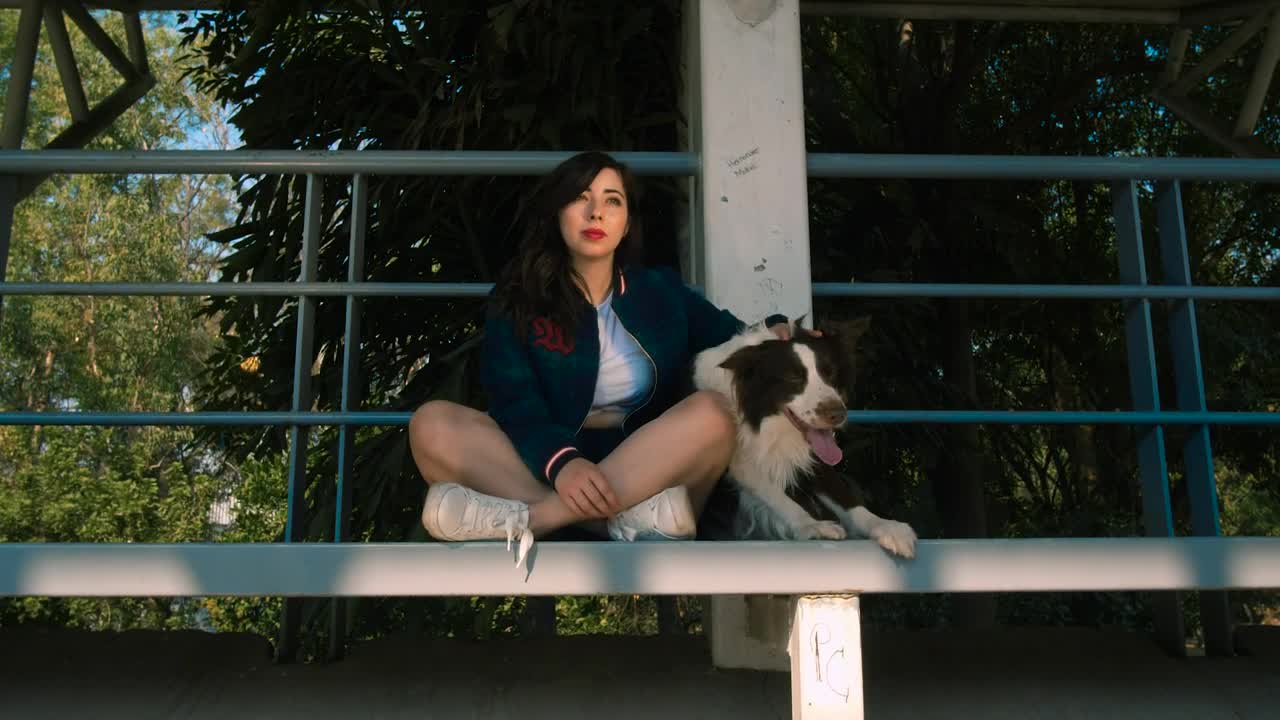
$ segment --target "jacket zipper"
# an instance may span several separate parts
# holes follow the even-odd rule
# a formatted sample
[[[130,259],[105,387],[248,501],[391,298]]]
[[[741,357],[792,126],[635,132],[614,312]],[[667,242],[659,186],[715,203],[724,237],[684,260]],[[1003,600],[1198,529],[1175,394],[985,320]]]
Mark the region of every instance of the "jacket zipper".
[[[633,334],[627,328],[619,315],[618,320],[619,324],[641,350],[650,363],[653,369],[653,380],[650,391],[644,402],[626,415],[622,421],[621,428],[625,434],[627,421],[637,412],[647,406],[656,392],[656,388],[658,383],[658,370],[655,362],[648,352]]]
[[[585,424],[586,420],[590,415],[593,398],[588,400],[588,407],[586,413],[584,413],[574,434],[574,438],[576,439]],[[597,357],[597,360],[596,376],[593,380],[591,387],[593,391],[596,383],[598,382],[599,370],[599,358]],[[599,348],[597,348],[597,355],[599,357]]]

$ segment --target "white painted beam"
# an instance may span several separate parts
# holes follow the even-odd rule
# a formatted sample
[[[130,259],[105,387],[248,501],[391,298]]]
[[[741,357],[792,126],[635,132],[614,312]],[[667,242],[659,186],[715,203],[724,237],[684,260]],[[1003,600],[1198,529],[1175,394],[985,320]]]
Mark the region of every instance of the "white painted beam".
[[[1058,5],[1054,6],[1007,3],[891,2],[802,2],[801,13],[818,16],[848,16],[889,19],[936,20],[969,20],[1007,22],[1141,24],[1173,25],[1180,21],[1180,11],[1174,8],[1130,7],[1110,7]]]
[[[192,596],[215,595],[367,596],[465,596],[640,594],[784,594],[1194,590],[1280,588],[1280,537],[1215,537],[920,541],[914,561],[893,559],[871,541],[604,543],[549,542],[536,544],[528,569],[514,567],[514,554],[501,543],[432,543],[108,544],[0,543],[0,596]]]

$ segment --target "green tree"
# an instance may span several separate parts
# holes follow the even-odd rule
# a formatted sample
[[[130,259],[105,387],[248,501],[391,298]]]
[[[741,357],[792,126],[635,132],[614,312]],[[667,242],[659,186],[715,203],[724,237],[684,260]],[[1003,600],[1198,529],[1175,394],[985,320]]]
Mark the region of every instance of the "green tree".
[[[173,542],[207,540],[210,535],[209,507],[229,488],[216,450],[197,440],[190,428],[144,427],[34,427],[0,427],[0,541]],[[214,322],[198,315],[200,299],[180,297],[7,297],[0,332],[0,403],[6,410],[185,411],[193,409],[192,388],[219,336]],[[227,222],[232,200],[231,181],[224,177],[117,175],[58,175],[46,180],[16,208],[7,279],[28,282],[143,282],[208,281],[221,251],[202,237]],[[179,37],[171,26],[150,26],[146,38],[157,86],[91,143],[90,149],[154,149],[189,146],[197,133],[206,133],[214,144],[225,129],[218,107],[181,76]],[[50,622],[94,628],[186,626],[191,606],[162,599],[58,601],[32,598],[0,602],[0,622]],[[70,122],[50,47],[41,46],[34,74],[25,147],[39,148]],[[71,39],[90,104],[114,91],[121,79],[73,25]],[[116,13],[99,15],[103,27],[124,48],[124,28]],[[0,38],[15,37],[18,12],[0,11]],[[14,47],[3,45],[0,64],[10,64]]]
[[[803,24],[810,151],[1039,155],[1213,156],[1225,153],[1146,97],[1161,70],[1170,30],[1150,27],[882,21],[814,17]],[[1087,182],[814,181],[811,185],[815,279],[838,281],[1116,283],[1118,270],[1108,184]],[[942,300],[872,300],[820,303],[819,317],[832,318],[855,309],[873,314],[876,330],[864,341],[870,357],[863,401],[869,407],[904,408],[1112,410],[1130,408],[1121,302]],[[884,500],[907,505],[932,536],[1123,535],[1143,534],[1133,430],[1122,427],[935,427],[877,428],[859,434],[849,461],[864,474],[892,478],[905,492]],[[1186,182],[1183,190],[1194,281],[1206,285],[1276,285],[1280,275],[1280,202],[1268,186]],[[1201,342],[1211,409],[1270,411],[1280,390],[1275,364],[1279,316],[1266,304],[1199,303]],[[1220,428],[1213,430],[1220,491],[1231,529],[1244,487],[1250,498],[1275,503],[1241,478],[1258,477],[1276,462],[1275,431]],[[1228,118],[1239,106],[1248,68],[1225,67],[1197,100]],[[1077,595],[1066,613],[1041,615],[1077,622],[1134,621],[1130,604]],[[1153,305],[1163,407],[1175,404],[1164,303]],[[1185,529],[1188,512],[1176,429],[1167,440],[1176,522]],[[1148,271],[1158,283],[1160,267],[1150,187],[1141,187]],[[997,607],[976,597],[955,598],[953,622],[990,623]],[[1272,146],[1280,145],[1275,111],[1266,112],[1258,133]],[[1187,62],[1193,64],[1222,38],[1202,30]],[[1007,598],[1007,617],[1022,612],[1021,599]]]

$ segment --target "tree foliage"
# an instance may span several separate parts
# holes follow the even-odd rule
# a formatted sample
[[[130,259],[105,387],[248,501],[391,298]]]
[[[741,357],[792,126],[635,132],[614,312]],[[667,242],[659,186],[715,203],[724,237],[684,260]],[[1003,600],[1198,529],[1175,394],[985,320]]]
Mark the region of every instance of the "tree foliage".
[[[1145,27],[936,22],[901,23],[828,18],[804,24],[807,126],[810,151],[1076,156],[1216,156],[1221,151],[1146,96],[1160,73],[1170,30]],[[811,192],[815,280],[1024,283],[1117,283],[1118,261],[1108,183],[1049,181],[812,181]],[[887,408],[1111,410],[1132,408],[1125,354],[1124,303],[1035,300],[894,300],[854,303],[874,317],[863,397],[867,406]],[[864,475],[893,478],[899,490],[885,501],[905,505],[929,536],[1098,536],[1143,534],[1134,433],[1126,427],[916,427],[865,429],[850,462]],[[1206,285],[1276,285],[1280,280],[1280,202],[1270,186],[1187,181],[1182,187],[1194,283]],[[1210,409],[1274,412],[1280,388],[1275,369],[1280,315],[1265,304],[1199,303],[1197,308]],[[1275,473],[1275,429],[1214,428],[1215,462],[1228,528],[1244,506],[1276,507]],[[1152,306],[1163,408],[1176,408],[1166,302]],[[1243,69],[1227,68],[1196,100],[1227,118],[1240,106]],[[1167,430],[1176,524],[1186,533],[1189,513],[1180,450],[1186,431]],[[1153,283],[1162,281],[1151,185],[1139,184],[1147,270]],[[1094,621],[1115,609],[1096,597],[1073,600],[1068,619]],[[1273,147],[1280,144],[1274,101],[1258,131]],[[1187,61],[1189,66],[1222,38],[1202,32]],[[995,610],[962,607],[958,620],[981,621]],[[824,303],[820,315],[849,313],[850,303]],[[1275,534],[1278,526],[1249,523],[1251,534]],[[1021,602],[1007,597],[1010,613]]]
[[[183,542],[209,539],[209,508],[226,487],[226,474],[217,457],[185,427],[0,427],[0,542]],[[193,409],[192,389],[216,340],[214,325],[196,316],[200,299],[173,297],[5,297],[0,335],[0,402],[7,411],[185,411]],[[19,282],[111,282],[206,281],[216,266],[219,249],[203,241],[202,233],[225,224],[232,197],[227,178],[179,176],[59,175],[48,179],[16,207],[7,279]],[[157,26],[146,35],[157,86],[90,145],[94,149],[150,149],[186,144],[196,131],[217,130],[217,107],[181,81],[176,30]],[[190,625],[194,606],[161,599],[117,600],[57,600],[30,598],[0,602],[0,622],[49,622],[91,628],[170,627]],[[46,44],[37,54],[25,147],[41,147],[71,122],[52,54]],[[121,79],[81,34],[70,34],[90,104],[114,91]],[[124,29],[116,14],[100,17],[105,30],[124,47]],[[18,12],[0,12],[0,37],[15,37]],[[8,44],[4,64],[8,65],[15,48]]]

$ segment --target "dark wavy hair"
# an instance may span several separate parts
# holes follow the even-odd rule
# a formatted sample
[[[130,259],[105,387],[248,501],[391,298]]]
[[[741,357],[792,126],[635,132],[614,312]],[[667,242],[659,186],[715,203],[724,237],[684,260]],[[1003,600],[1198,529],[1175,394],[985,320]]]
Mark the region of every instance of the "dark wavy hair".
[[[585,281],[574,268],[559,226],[559,211],[588,189],[602,169],[613,169],[621,176],[628,209],[628,231],[618,245],[614,260],[616,269],[624,268],[640,259],[643,239],[639,209],[641,190],[629,168],[606,153],[590,151],[574,155],[560,164],[539,182],[518,219],[523,228],[516,255],[505,267],[495,284],[493,301],[496,310],[510,317],[519,336],[523,338],[535,317],[543,316],[571,332],[581,317],[590,307],[584,293]]]

